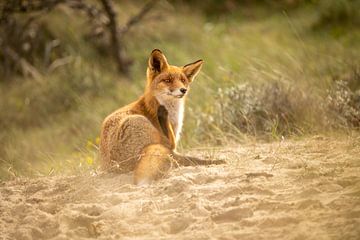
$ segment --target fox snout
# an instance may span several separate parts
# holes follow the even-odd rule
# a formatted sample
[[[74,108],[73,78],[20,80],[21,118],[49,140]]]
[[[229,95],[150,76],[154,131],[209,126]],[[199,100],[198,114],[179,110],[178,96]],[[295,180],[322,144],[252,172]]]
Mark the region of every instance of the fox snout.
[[[182,88],[178,88],[170,91],[172,93],[169,95],[175,96],[173,97],[182,98],[184,95],[185,97],[186,91],[187,93],[187,88],[181,87]]]
[[[186,88],[180,88],[180,92],[184,94],[188,91],[187,90]]]

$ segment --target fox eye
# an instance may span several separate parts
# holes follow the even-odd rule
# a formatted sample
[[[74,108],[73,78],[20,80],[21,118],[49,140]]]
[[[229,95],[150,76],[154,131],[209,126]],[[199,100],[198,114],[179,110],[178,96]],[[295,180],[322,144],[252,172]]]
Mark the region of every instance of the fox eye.
[[[181,79],[181,82],[184,83],[185,83],[185,79]]]
[[[170,83],[172,81],[169,79],[165,79],[164,82],[166,83]]]

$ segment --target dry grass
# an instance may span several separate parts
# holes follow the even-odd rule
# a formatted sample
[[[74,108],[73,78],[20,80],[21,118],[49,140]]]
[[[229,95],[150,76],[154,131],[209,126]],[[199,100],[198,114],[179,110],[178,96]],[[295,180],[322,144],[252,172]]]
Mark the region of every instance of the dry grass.
[[[350,124],[342,110],[327,111],[327,96],[334,96],[335,101],[343,97],[332,93],[336,77],[351,74],[359,61],[359,29],[341,28],[341,35],[334,34],[332,29],[313,31],[312,26],[318,20],[319,14],[313,7],[301,7],[284,13],[275,8],[270,11],[262,6],[239,8],[230,14],[208,17],[199,9],[194,11],[185,6],[162,3],[143,24],[132,30],[126,38],[128,53],[136,59],[132,72],[133,79],[129,81],[120,77],[111,59],[83,36],[88,31],[86,23],[64,9],[58,9],[55,13],[44,16],[42,20],[51,31],[51,36],[60,40],[61,55],[70,61],[50,71],[48,67],[40,68],[42,77],[38,79],[11,77],[0,83],[0,178],[4,179],[13,176],[34,176],[82,171],[80,166],[86,166],[83,171],[88,171],[88,165],[81,165],[89,157],[93,158],[96,150],[87,151],[87,141],[94,142],[98,136],[102,119],[113,110],[134,100],[142,93],[145,82],[146,60],[151,49],[160,48],[165,52],[170,63],[177,65],[185,64],[203,57],[205,61],[204,68],[192,86],[187,103],[186,116],[180,150],[195,146],[226,145],[236,142],[246,142],[255,139],[279,140],[284,136],[300,136],[329,131],[341,125],[341,131],[351,132],[356,124]],[[357,111],[357,87],[350,86],[345,92],[354,100],[342,102],[346,112]],[[136,12],[137,3],[125,3],[126,11],[119,21]],[[325,124],[321,117],[323,112],[326,116]],[[96,159],[90,169],[96,169]],[[154,32],[160,25],[162,30]]]

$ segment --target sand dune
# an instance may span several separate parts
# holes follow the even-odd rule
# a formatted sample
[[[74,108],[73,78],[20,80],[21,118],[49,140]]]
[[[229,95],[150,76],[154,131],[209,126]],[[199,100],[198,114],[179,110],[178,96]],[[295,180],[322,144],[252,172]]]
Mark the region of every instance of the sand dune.
[[[19,179],[0,183],[0,239],[87,239],[91,238],[104,239],[317,239],[360,239],[360,139],[346,139],[338,140],[318,137],[300,141],[286,141],[268,144],[248,144],[235,147],[214,149],[210,152],[212,157],[227,158],[229,163],[225,165],[205,167],[184,167],[171,171],[168,177],[149,186],[141,187],[133,186],[131,175],[101,174],[94,176],[69,176],[45,177],[34,179]],[[206,155],[209,150],[192,150],[191,155]]]

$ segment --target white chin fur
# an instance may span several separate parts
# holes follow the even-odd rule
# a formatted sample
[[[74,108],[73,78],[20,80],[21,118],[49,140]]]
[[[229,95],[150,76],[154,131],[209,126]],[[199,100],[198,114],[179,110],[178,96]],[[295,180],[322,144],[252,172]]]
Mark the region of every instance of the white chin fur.
[[[169,95],[162,94],[157,96],[156,97],[159,103],[167,109],[169,118],[174,130],[176,140],[177,142],[180,138],[181,131],[183,123],[184,111],[184,98],[182,97],[177,97],[173,95],[169,96]]]

